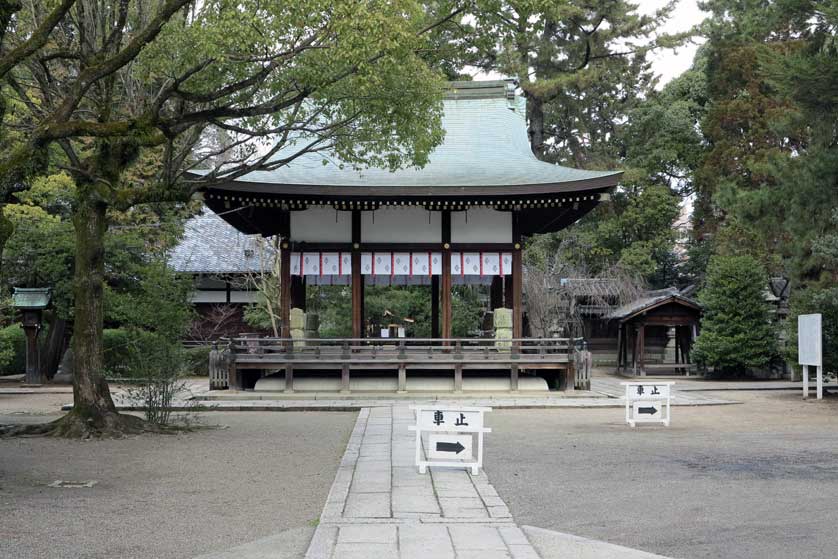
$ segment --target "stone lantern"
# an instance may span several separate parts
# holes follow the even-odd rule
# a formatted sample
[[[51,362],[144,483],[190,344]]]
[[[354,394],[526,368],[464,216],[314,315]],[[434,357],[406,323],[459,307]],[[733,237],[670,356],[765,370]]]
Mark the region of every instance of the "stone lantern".
[[[15,288],[13,295],[13,306],[20,312],[22,323],[26,338],[26,356],[25,385],[38,385],[44,382],[40,366],[40,354],[37,340],[42,327],[42,313],[50,304],[51,297],[50,288]]]

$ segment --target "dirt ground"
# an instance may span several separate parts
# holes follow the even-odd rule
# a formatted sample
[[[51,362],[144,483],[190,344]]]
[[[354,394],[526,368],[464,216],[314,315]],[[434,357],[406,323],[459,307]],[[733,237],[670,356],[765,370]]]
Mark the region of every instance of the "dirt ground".
[[[625,425],[623,409],[500,410],[490,413],[493,432],[487,437],[485,467],[489,477],[519,523],[561,531],[676,557],[689,558],[835,558],[838,543],[838,398],[802,401],[799,391],[724,392],[705,394],[742,401],[740,405],[673,408],[673,422],[670,428],[646,425],[633,429]]]
[[[144,435],[133,439],[80,442],[39,438],[0,440],[0,557],[20,559],[41,558],[189,558],[212,550],[220,550],[293,528],[315,523],[320,514],[352,428],[356,413],[321,413],[227,413],[201,414],[202,423],[224,425],[224,429],[201,430],[179,435]],[[55,408],[69,399],[67,395],[0,397],[0,423],[43,421],[59,416]],[[98,482],[91,488],[54,488],[47,485],[57,480]]]
[[[486,472],[519,523],[552,529],[681,558],[834,558],[838,541],[838,398],[803,401],[797,391],[703,391],[705,395],[744,402],[726,406],[674,407],[671,428],[645,425],[632,430],[624,424],[623,408],[532,410],[495,410],[486,421],[494,430],[486,439]],[[356,415],[339,412],[215,412],[200,415],[203,422],[228,427],[173,436],[144,436],[129,440],[75,442],[46,439],[0,440],[0,558],[189,558],[317,522]],[[60,405],[72,399],[68,393],[0,395],[0,423],[46,421],[60,415]],[[47,485],[55,480],[98,481],[91,489],[52,488]]]

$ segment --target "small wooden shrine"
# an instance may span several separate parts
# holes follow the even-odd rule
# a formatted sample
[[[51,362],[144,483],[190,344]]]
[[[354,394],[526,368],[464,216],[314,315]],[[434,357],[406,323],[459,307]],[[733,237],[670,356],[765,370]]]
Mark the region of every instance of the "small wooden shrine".
[[[693,343],[697,336],[702,310],[698,302],[680,294],[674,289],[666,289],[655,292],[617,309],[609,317],[618,323],[618,371],[644,376],[651,372],[672,371],[689,375],[692,368],[690,354]],[[650,363],[647,358],[650,333],[665,346],[671,344],[673,350],[672,359],[667,363],[665,347],[661,346],[663,359],[655,363]]]

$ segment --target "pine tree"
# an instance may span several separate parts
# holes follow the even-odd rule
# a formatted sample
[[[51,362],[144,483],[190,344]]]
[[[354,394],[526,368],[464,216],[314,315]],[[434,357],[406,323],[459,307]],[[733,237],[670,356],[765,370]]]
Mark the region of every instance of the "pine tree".
[[[708,269],[705,288],[699,293],[699,299],[704,308],[700,334],[696,341],[693,354],[698,364],[714,367],[716,371],[726,375],[739,375],[767,366],[776,353],[776,337],[770,320],[769,307],[763,296],[768,276],[755,258],[745,255],[716,256],[711,259]]]

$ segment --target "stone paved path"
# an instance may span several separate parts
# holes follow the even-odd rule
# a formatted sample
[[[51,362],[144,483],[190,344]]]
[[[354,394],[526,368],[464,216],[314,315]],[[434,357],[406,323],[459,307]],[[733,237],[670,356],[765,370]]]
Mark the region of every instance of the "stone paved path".
[[[463,470],[430,468],[428,474],[420,475],[414,465],[415,435],[407,429],[414,421],[414,413],[406,403],[393,406],[362,409],[342,460],[314,536],[305,559],[415,559],[424,558],[443,559],[496,558],[531,559],[539,557],[482,471],[475,477]]]

